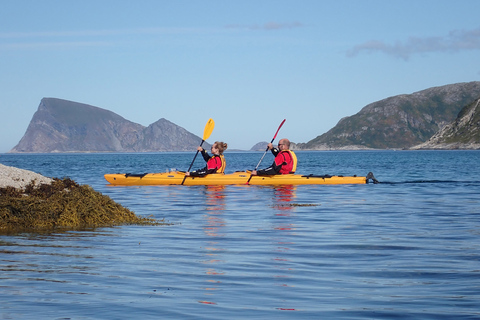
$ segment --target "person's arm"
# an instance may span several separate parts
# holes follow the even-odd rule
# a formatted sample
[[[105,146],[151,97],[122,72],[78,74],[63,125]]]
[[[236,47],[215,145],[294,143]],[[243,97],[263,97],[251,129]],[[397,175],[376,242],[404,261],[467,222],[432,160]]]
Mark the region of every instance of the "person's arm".
[[[207,163],[207,164],[208,165],[201,169],[190,172],[190,176],[195,177],[203,177],[209,174],[215,173],[217,170],[217,168],[213,168],[209,169],[208,167],[209,167],[208,163],[211,158],[212,158],[203,148],[201,152],[204,159]]]
[[[209,154],[203,149],[202,149],[201,153],[205,161],[208,162],[209,159],[211,158]]]
[[[272,148],[271,150],[272,154],[276,157],[280,151],[281,150],[279,150],[276,148]]]

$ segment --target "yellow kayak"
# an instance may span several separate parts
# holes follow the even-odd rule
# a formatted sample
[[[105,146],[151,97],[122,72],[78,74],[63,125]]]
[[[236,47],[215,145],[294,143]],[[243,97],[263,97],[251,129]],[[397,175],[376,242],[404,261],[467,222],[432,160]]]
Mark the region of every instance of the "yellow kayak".
[[[322,176],[293,174],[264,176],[253,176],[250,180],[250,172],[242,172],[227,174],[210,174],[204,177],[186,177],[184,172],[153,173],[137,174],[105,174],[104,177],[110,184],[126,186],[133,185],[180,185],[185,177],[184,185],[243,185],[247,184],[254,185],[315,185],[358,184],[365,184],[370,182],[378,183],[371,172],[366,176],[334,176],[326,175]]]

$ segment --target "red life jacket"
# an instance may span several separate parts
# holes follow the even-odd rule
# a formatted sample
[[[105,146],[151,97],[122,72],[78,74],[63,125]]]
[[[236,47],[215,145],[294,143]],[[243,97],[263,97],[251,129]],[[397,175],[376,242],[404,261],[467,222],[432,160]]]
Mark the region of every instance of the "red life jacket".
[[[286,174],[293,173],[294,163],[294,159],[289,149],[285,151],[282,151],[277,154],[274,161],[277,166],[282,165],[281,169],[280,170],[280,174]]]
[[[207,165],[207,170],[216,169],[216,173],[224,173],[225,168],[226,166],[226,162],[224,156],[222,155],[216,156],[218,155],[214,155],[208,160]]]

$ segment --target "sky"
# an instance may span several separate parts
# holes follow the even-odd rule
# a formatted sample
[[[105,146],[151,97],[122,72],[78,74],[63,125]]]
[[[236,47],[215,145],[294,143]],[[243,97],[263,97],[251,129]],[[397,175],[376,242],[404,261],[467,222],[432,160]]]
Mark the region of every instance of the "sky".
[[[203,0],[128,0],[0,0],[0,108],[3,122],[0,128],[0,153],[8,152],[20,141],[43,97],[59,98],[87,104],[113,111],[126,119],[146,126],[164,118],[201,137],[209,117],[215,121],[215,127],[207,142],[225,141],[230,149],[248,150],[259,141],[271,141],[282,120],[287,119],[277,136],[298,143],[310,141],[335,126],[341,118],[356,114],[366,105],[391,96],[411,93],[432,87],[480,80],[480,0],[405,0],[401,1],[367,0]]]

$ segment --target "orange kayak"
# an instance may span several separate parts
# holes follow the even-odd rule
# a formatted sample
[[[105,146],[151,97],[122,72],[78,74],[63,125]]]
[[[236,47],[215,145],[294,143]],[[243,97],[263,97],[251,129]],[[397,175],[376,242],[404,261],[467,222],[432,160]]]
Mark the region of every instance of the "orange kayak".
[[[243,185],[247,184],[254,185],[326,185],[349,184],[365,184],[371,182],[378,183],[371,172],[366,176],[354,176],[306,175],[292,174],[264,176],[253,176],[250,180],[250,172],[245,171],[228,174],[210,174],[204,177],[186,177],[184,172],[147,173],[143,174],[131,174],[127,173],[105,174],[104,177],[110,184],[127,186],[132,185],[181,185],[183,180],[185,185]]]

